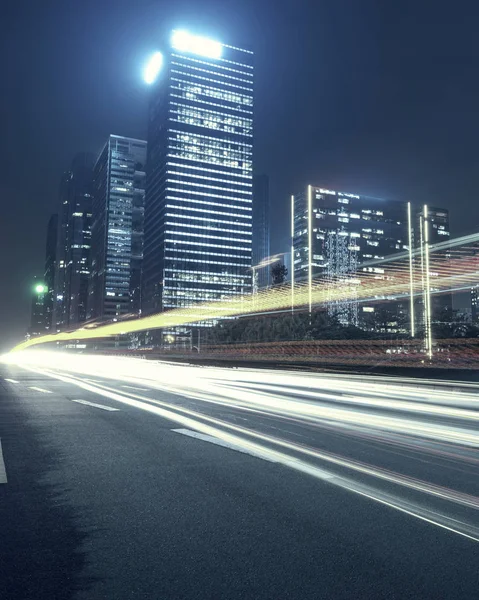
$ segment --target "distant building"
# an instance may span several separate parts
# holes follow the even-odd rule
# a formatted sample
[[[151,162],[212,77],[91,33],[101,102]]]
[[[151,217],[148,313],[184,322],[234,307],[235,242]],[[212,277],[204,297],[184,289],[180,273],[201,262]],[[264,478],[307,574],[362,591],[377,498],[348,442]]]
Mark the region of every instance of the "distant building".
[[[303,191],[292,197],[292,238],[294,282],[298,284],[320,278],[325,282],[325,291],[341,285],[347,289],[348,300],[340,301],[332,299],[328,303],[328,312],[337,317],[343,324],[359,324],[358,304],[355,300],[356,281],[350,276],[357,271],[360,264],[370,261],[382,259],[389,255],[408,249],[407,203],[396,202],[368,196],[331,190],[318,186],[308,185]],[[381,277],[384,273],[384,269],[379,266],[370,268]]]
[[[145,236],[142,281],[142,313],[147,314],[208,301],[218,301],[251,291],[252,270],[253,72],[253,55],[251,51],[175,30],[163,46],[163,66],[151,90],[148,131],[147,187],[145,205]]]
[[[34,337],[46,334],[45,325],[45,306],[47,301],[48,289],[44,282],[39,278],[35,278],[32,293],[31,313],[30,324],[27,337]]]
[[[430,246],[442,243],[446,243],[446,250],[445,254],[447,255],[447,243],[450,237],[449,216],[449,210],[425,205],[415,208],[414,239],[414,244],[416,249],[421,249],[426,242],[426,228],[427,230],[427,241]],[[434,285],[435,273],[430,273],[431,320],[434,321],[438,320],[442,323],[451,322],[453,317],[452,302],[452,293],[435,293],[438,291]],[[425,328],[424,317],[425,313],[423,304],[424,296],[420,295],[416,300],[416,323],[418,328],[421,329]],[[420,259],[415,258],[415,267],[418,272],[420,268]]]
[[[479,319],[479,286],[471,288],[471,315],[472,323],[477,324]]]
[[[72,162],[71,169],[63,175],[60,188],[60,205],[55,274],[55,287],[53,311],[53,329],[59,330],[76,325],[86,320],[86,308],[90,270],[91,229],[92,207],[92,181],[94,158],[92,154],[86,153],[79,153]]]
[[[58,214],[53,214],[49,220],[47,228],[45,264],[44,281],[47,288],[44,304],[44,328],[46,332],[56,331],[53,322],[53,312],[55,293],[55,281],[56,259],[58,231]]]
[[[253,266],[258,265],[270,256],[270,209],[269,186],[269,179],[267,175],[257,175],[253,177],[253,200],[252,223],[252,258]],[[267,287],[271,284],[271,268],[262,268],[258,270],[257,285],[259,289]]]
[[[143,219],[145,184],[145,168],[147,148],[146,141],[114,135],[110,135],[94,167],[93,188],[94,201],[93,207],[91,275],[88,297],[88,318],[99,320],[107,320],[138,311],[140,303],[140,276],[143,241]]]

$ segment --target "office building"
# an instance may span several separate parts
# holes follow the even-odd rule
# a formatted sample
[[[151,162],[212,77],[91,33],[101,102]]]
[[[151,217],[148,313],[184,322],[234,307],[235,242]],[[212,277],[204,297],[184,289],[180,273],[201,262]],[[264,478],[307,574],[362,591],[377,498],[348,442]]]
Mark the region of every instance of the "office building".
[[[56,259],[58,228],[58,214],[53,214],[48,221],[46,243],[44,282],[47,289],[44,304],[44,326],[45,332],[55,331],[53,320],[53,312],[55,293],[55,281]]]
[[[251,291],[253,170],[253,55],[251,51],[192,35],[183,31],[175,31],[163,46],[162,67],[155,81],[149,75],[145,78],[152,84],[148,128],[147,185],[145,204],[145,235],[142,280],[142,314],[149,314],[177,307],[187,307],[199,302],[224,300]]]
[[[145,190],[145,169],[147,146],[146,141],[114,135],[110,135],[94,167],[93,186],[94,201],[93,206],[91,276],[88,297],[88,318],[98,320],[108,320],[138,311],[140,302],[139,292],[142,251],[144,198]]]
[[[94,158],[92,154],[86,153],[79,153],[72,162],[71,169],[63,175],[60,187],[60,208],[56,257],[55,280],[55,289],[53,309],[53,329],[59,330],[74,326],[86,320],[86,309],[90,271],[91,224],[92,210],[92,181]]]
[[[358,282],[352,275],[357,271],[361,263],[382,259],[387,256],[408,249],[407,203],[393,202],[368,196],[331,190],[318,186],[308,185],[303,191],[291,198],[292,267],[294,284],[307,282],[311,285],[313,279],[323,280],[326,290],[339,285],[344,287],[348,300],[342,301],[332,300],[328,302],[328,311],[345,324],[359,324],[358,304],[354,300]],[[381,277],[384,273],[384,269],[378,266],[370,268]]]
[[[270,256],[270,210],[269,187],[269,178],[265,175],[257,175],[253,177],[253,209],[252,214],[253,218],[252,237],[253,242],[252,247],[252,261],[254,266],[260,265],[263,262]],[[259,289],[267,287],[271,284],[271,268],[261,268],[257,270],[258,275],[256,284]]]

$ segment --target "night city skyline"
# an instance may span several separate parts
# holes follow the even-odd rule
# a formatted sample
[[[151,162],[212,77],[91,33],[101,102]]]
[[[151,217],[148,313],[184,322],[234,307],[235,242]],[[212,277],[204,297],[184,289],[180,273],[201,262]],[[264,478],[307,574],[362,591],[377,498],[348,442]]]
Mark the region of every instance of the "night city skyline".
[[[479,53],[469,12],[458,9],[451,14],[445,2],[403,3],[397,10],[381,7],[377,2],[323,2],[315,9],[307,3],[280,3],[274,12],[266,4],[208,2],[199,16],[195,3],[178,3],[173,11],[158,3],[140,2],[131,7],[126,3],[102,3],[101,9],[94,3],[43,3],[41,13],[34,3],[26,14],[12,5],[7,9],[3,41],[5,54],[16,57],[7,64],[6,80],[11,83],[0,101],[3,114],[9,116],[1,155],[5,173],[0,190],[4,214],[0,226],[4,247],[1,266],[5,289],[2,299],[2,345],[9,346],[23,336],[28,323],[33,278],[43,272],[46,225],[51,214],[58,210],[60,178],[78,151],[98,153],[109,134],[146,138],[148,91],[141,78],[142,69],[161,33],[180,25],[231,43],[245,44],[254,48],[256,61],[255,172],[269,174],[271,192],[271,252],[281,251],[288,245],[288,196],[308,180],[323,182],[331,187],[405,201],[426,202],[450,209],[452,236],[477,231],[479,208],[474,200],[477,183],[475,141],[479,120],[474,112],[479,96],[479,86],[474,75]]]

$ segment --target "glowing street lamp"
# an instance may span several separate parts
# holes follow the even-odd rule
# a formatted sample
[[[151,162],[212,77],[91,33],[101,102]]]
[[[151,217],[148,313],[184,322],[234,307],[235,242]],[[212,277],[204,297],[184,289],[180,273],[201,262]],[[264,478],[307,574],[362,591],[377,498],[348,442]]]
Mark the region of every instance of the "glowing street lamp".
[[[217,59],[221,58],[223,51],[223,47],[220,42],[200,36],[195,35],[183,30],[174,30],[171,39],[171,44],[173,48],[181,52],[183,52],[195,54],[210,58]]]
[[[150,58],[146,65],[144,69],[143,75],[144,81],[148,84],[154,83],[157,78],[163,64],[163,56],[161,52],[155,52]]]
[[[46,293],[48,290],[47,286],[44,285],[39,283],[34,288],[36,293],[39,294]]]

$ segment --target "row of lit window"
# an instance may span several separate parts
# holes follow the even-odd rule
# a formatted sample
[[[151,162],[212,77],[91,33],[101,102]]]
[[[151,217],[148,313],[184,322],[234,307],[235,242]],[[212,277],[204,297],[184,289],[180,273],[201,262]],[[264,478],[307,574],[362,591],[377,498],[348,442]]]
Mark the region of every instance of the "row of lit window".
[[[191,65],[182,64],[171,60],[171,64],[175,67],[179,67],[183,70],[177,71],[173,69],[170,71],[175,72],[184,77],[192,76],[194,77],[196,73],[204,73],[211,77],[217,77],[220,79],[211,79],[214,81],[222,85],[225,82],[222,80],[227,80],[252,85],[253,82],[247,79],[228,74],[205,69]]]
[[[185,150],[195,153],[201,153],[207,156],[229,157],[230,159],[243,160],[247,160],[251,158],[252,154],[251,145],[236,144],[230,140],[206,138],[198,135],[174,135],[169,137],[168,150],[172,149]]]
[[[190,223],[178,223],[178,221],[166,221],[165,225],[176,227],[186,227],[189,229],[197,229],[205,232],[204,235],[207,235],[207,232],[231,233],[235,233],[240,235],[251,236],[253,232],[243,230],[213,227],[207,224],[203,225],[198,225]],[[178,231],[178,233],[184,233],[179,231]],[[222,239],[221,237],[216,239]]]
[[[166,213],[165,217],[178,217],[183,219],[187,218],[188,227],[189,225],[188,221],[193,220],[203,222],[205,225],[202,227],[210,227],[208,223],[219,223],[229,225],[234,225],[239,227],[252,228],[252,223],[248,222],[238,222],[231,220],[213,219],[208,216],[202,217],[181,215],[176,213]],[[177,220],[169,224],[175,225],[179,224]],[[248,234],[246,231],[243,233]],[[185,224],[183,220],[183,224]]]
[[[186,144],[196,147],[209,148],[229,153],[234,152],[240,152],[247,157],[252,154],[252,145],[244,141],[239,142],[226,139],[221,139],[204,134],[189,132],[183,132],[171,129],[169,133],[169,142],[181,142],[182,147]]]
[[[240,198],[232,196],[228,196],[203,192],[195,190],[188,190],[181,188],[168,187],[166,189],[167,192],[172,192],[193,194],[197,196],[203,196],[211,198],[216,198],[230,201],[230,204],[220,204],[212,203],[213,205],[218,206],[233,206],[237,209],[241,209],[240,205],[232,204],[237,202],[246,203],[252,203],[252,199],[248,198]],[[189,197],[182,199],[190,202],[196,202],[188,196]]]
[[[235,168],[244,170],[246,163],[250,169],[251,167],[251,163],[239,162],[236,160],[232,160],[228,158],[220,158],[219,154],[214,156],[203,154],[202,156],[197,153],[189,152],[183,150],[179,150],[175,153],[169,152],[167,156],[173,158],[189,160],[196,162],[223,166],[231,168]]]
[[[237,260],[245,259],[243,260],[251,260],[251,255],[250,248],[246,248],[226,247],[239,252],[240,250],[248,252],[246,255],[242,254],[235,254],[219,252],[203,251],[182,248],[169,246],[164,250],[172,252],[186,254],[195,254],[205,256],[212,256],[219,257],[234,258]],[[187,242],[183,243],[190,245],[202,245],[197,243],[195,244]],[[179,243],[172,240],[167,240],[168,242],[175,243]],[[223,246],[218,246],[214,245],[211,247],[217,247],[226,248]]]
[[[199,171],[203,173],[213,173],[228,177],[235,178],[244,179],[251,182],[252,177],[251,173],[238,173],[216,169],[206,168],[202,166],[201,167],[187,164],[168,161],[167,163],[167,167],[175,167],[180,168],[186,170],[181,174],[185,174],[190,171]],[[190,175],[194,176],[194,172]]]
[[[194,154],[203,156],[207,159],[214,157],[239,161],[246,161],[251,159],[252,153],[250,148],[244,147],[235,148],[222,140],[218,140],[215,142],[204,142],[199,140],[185,141],[178,139],[171,138],[168,147],[168,152],[174,150],[188,152],[191,160],[199,160],[198,156]]]
[[[237,200],[244,202],[252,202],[252,190],[245,190],[234,187],[231,188],[218,186],[214,186],[210,184],[202,184],[195,181],[187,181],[183,179],[170,179],[169,177],[168,182],[170,184],[176,184],[182,187],[182,188],[186,187],[203,188],[210,190],[214,190],[230,192],[236,194],[243,194],[247,197],[243,198],[233,198]],[[205,194],[212,197],[218,197],[217,195],[207,193],[209,194]],[[198,190],[192,190],[192,193],[199,194]]]
[[[238,135],[244,135],[250,137],[252,137],[251,129],[240,128],[214,122],[196,117],[180,116],[177,118],[170,117],[170,121],[176,123],[182,123],[189,125],[215,130]]]
[[[172,57],[178,58],[183,60],[187,63],[192,62],[203,65],[209,68],[218,68],[245,75],[246,76],[252,76],[253,66],[228,60],[224,58],[219,58],[217,62],[213,63],[202,60],[199,58],[195,58],[190,55],[179,55],[175,53],[172,53]],[[242,70],[231,68],[219,63],[218,61],[221,61],[221,63],[225,63],[232,64],[243,67],[251,71],[250,72],[246,72]]]
[[[176,236],[192,237],[213,240],[218,240],[235,242],[245,244],[252,244],[252,239],[244,239],[236,237],[226,236],[220,236],[212,235],[205,231],[202,233],[191,233],[174,230],[166,230],[165,233]],[[247,250],[247,248],[232,246],[232,247],[214,244],[204,243],[204,246],[223,248],[229,248],[243,250]],[[201,245],[201,243],[183,240],[168,240],[176,243]]]
[[[178,75],[183,77],[180,79],[174,79],[180,81],[190,81],[193,79],[197,80],[204,81],[218,85],[224,88],[224,86],[228,86],[232,88],[236,91],[238,90],[242,90],[246,91],[251,94],[253,89],[235,83],[229,82],[223,82],[203,76],[196,74],[191,74],[188,78],[188,74],[185,78],[185,73],[182,72],[176,69],[171,69],[171,73]]]
[[[204,96],[208,98],[213,98],[216,100],[222,100],[225,102],[232,102],[233,104],[237,104],[249,106],[253,106],[253,96],[250,94],[236,94],[228,90],[221,88],[214,87],[197,83],[193,83],[172,76],[171,81],[176,81],[179,85],[172,85],[171,89],[180,91],[180,92],[188,94]]]
[[[180,89],[179,93],[171,93],[171,97],[179,100],[195,102],[193,103],[197,104],[201,104],[205,105],[209,107],[213,107],[225,109],[247,115],[251,115],[253,114],[252,110],[248,110],[243,107],[246,105],[238,103],[234,106],[231,106],[223,104],[219,104],[210,100],[203,100],[198,98],[196,94],[185,90],[181,91]]]
[[[237,267],[246,268],[250,266],[245,263],[235,263],[229,262],[208,260],[208,265],[216,265],[232,267]],[[184,258],[175,256],[171,256],[166,253],[165,259],[172,261],[188,263],[195,262],[195,258]],[[205,253],[209,255],[220,256],[228,256],[220,254],[216,255],[215,253]],[[196,262],[201,264],[204,263],[204,258]],[[197,252],[197,254],[205,254],[203,253]],[[249,260],[245,258],[245,262]],[[179,252],[182,250],[176,250]],[[188,252],[186,249],[184,252]]]
[[[228,212],[213,210],[209,208],[205,209],[201,208],[195,208],[187,206],[179,206],[170,204],[166,204],[166,208],[172,208],[176,210],[187,212],[191,211],[192,212],[202,213],[206,215],[218,215],[227,216],[233,218],[240,218],[250,220],[252,215],[248,214],[240,214],[232,212]],[[228,205],[198,201],[191,200],[172,196],[168,196],[167,199],[188,203],[192,202],[196,204],[207,204],[215,207],[219,206],[231,208],[233,210],[237,209],[251,212],[251,207],[232,207]],[[181,218],[189,218],[191,215],[177,215]]]
[[[230,283],[243,283],[250,275],[246,275],[240,276],[236,273],[216,273],[209,271],[204,271],[184,269],[165,269],[165,279],[181,279],[185,281],[208,281],[211,276],[214,281],[226,281]],[[171,276],[170,277],[166,276],[168,272]]]
[[[214,121],[219,123],[223,123],[240,127],[252,127],[252,117],[243,117],[230,114],[223,109],[222,111],[214,110],[207,108],[192,106],[176,102],[171,102],[170,106],[176,108],[170,108],[170,112],[172,113],[189,116],[197,116],[210,121]]]
[[[251,130],[252,126],[252,118],[243,117],[232,115],[224,111],[218,111],[210,110],[205,108],[189,106],[175,102],[171,102],[171,106],[176,108],[170,108],[170,113],[182,116],[199,118],[210,124],[209,126],[217,128],[218,125],[228,125],[245,128],[245,130]]]

